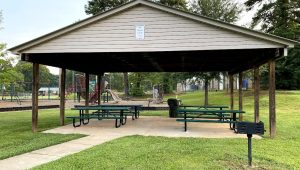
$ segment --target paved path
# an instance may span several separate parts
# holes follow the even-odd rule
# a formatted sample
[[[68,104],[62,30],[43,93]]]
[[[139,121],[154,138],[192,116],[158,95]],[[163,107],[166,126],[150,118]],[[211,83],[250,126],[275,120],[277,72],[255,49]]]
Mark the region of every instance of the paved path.
[[[0,170],[15,170],[28,169],[48,162],[53,161],[68,155],[76,153],[89,148],[117,138],[133,135],[155,136],[178,137],[191,137],[214,138],[245,138],[245,135],[238,135],[229,130],[228,124],[202,123],[189,123],[187,132],[183,132],[183,123],[178,123],[174,119],[163,117],[141,117],[138,119],[133,121],[128,118],[126,125],[122,126],[119,128],[114,128],[114,120],[101,120],[103,121],[92,120],[88,125],[75,128],[71,125],[60,127],[43,132],[46,133],[57,133],[66,134],[79,133],[89,135],[85,137],[60,144],[41,149],[20,155],[6,159],[0,161]],[[257,135],[256,138],[260,138]]]

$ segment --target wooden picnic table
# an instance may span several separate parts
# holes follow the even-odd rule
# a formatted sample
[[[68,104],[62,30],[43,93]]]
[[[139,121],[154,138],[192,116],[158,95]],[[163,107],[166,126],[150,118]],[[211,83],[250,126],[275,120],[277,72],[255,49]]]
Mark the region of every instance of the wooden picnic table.
[[[121,126],[126,124],[127,115],[124,115],[124,112],[127,111],[131,111],[131,108],[129,107],[112,107],[94,106],[77,106],[71,109],[72,110],[78,110],[79,112],[79,116],[69,116],[66,118],[72,118],[73,120],[73,125],[74,127],[78,127],[81,126],[81,122],[84,126],[85,125],[89,123],[89,119],[96,119],[100,120],[105,119],[115,119],[115,127],[117,128]],[[89,111],[96,111],[91,114],[86,114],[83,112],[88,110]],[[75,119],[79,119],[79,125],[76,125]],[[118,119],[120,123],[118,125]],[[87,120],[87,122],[84,121]]]
[[[230,125],[230,127],[233,131],[235,128],[235,123],[237,122],[237,118],[236,114],[242,114],[246,112],[239,110],[221,110],[203,109],[178,109],[177,112],[178,114],[182,114],[184,115],[184,119],[176,119],[176,121],[183,122],[184,122],[185,132],[187,129],[187,122],[203,122],[222,123],[229,123]],[[210,118],[208,117],[204,117],[198,116],[200,117],[191,116],[187,116],[189,115],[204,115],[213,116],[213,115],[217,116],[216,119],[220,119],[218,120],[204,120],[194,119],[197,118]],[[232,116],[228,116],[228,114],[232,114]]]

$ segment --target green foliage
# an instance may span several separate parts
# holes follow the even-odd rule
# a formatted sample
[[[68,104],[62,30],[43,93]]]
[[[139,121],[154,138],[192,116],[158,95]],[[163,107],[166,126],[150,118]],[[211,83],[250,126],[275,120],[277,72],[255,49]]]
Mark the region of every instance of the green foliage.
[[[230,23],[237,21],[238,17],[242,10],[241,9],[238,3],[231,0],[197,0],[193,1],[191,6],[189,10],[195,13],[215,19]]]
[[[300,5],[298,0],[279,0],[267,2],[260,0],[248,0],[245,4],[250,11],[256,5],[260,5],[260,7],[253,18],[251,26],[253,27],[261,23],[261,30],[265,32],[270,33],[287,38],[294,39],[299,39],[299,32],[300,34],[299,26],[300,22],[299,17],[300,17],[299,13]]]
[[[187,7],[187,1],[183,0],[154,0],[154,2],[160,3],[170,7],[175,8],[182,10],[188,10]]]
[[[16,70],[24,75],[24,80],[25,84],[24,85],[25,90],[30,91],[32,88],[32,83],[31,85],[32,79],[32,63],[27,62],[19,61],[17,65],[15,67]],[[55,87],[59,86],[58,85],[58,76],[56,75],[51,74],[48,68],[44,65],[40,65],[40,86]]]
[[[163,88],[163,92],[166,94],[172,93],[173,91],[173,86],[172,88],[173,80],[172,73],[162,73],[162,78],[161,82],[163,83],[161,83]]]
[[[278,0],[269,2],[265,2],[261,0],[249,0],[244,3],[248,6],[248,10],[252,10],[255,5],[260,5],[261,8],[257,12],[254,17],[252,23],[252,27],[261,24],[261,30],[265,32],[292,39],[300,40],[300,4],[299,0]],[[289,50],[289,55],[279,60],[276,64],[276,87],[280,89],[300,89],[299,81],[300,83],[300,78],[299,74],[300,70],[300,48],[296,46],[296,48]],[[268,86],[268,76],[267,72],[262,72],[262,82],[264,88]]]
[[[85,12],[88,14],[96,15],[97,14],[106,11],[110,9],[121,5],[126,3],[130,1],[131,0],[89,0],[87,5],[85,5]],[[183,10],[187,10],[187,4],[185,0],[154,0],[154,2],[160,3],[171,7]]]
[[[7,85],[11,83],[11,82],[22,81],[23,77],[23,75],[19,72],[15,70],[12,64],[12,62],[13,58],[9,57],[8,56],[6,52],[4,52],[5,46],[5,44],[0,44],[0,84],[2,84]]]
[[[138,96],[136,97],[142,96],[146,95],[145,94],[142,87],[140,87],[132,86],[129,90],[129,94],[132,96]]]
[[[31,111],[23,111],[21,112],[0,112],[1,120],[0,129],[0,136],[3,136],[0,139],[0,160],[13,156],[28,152],[42,148],[61,143],[74,139],[84,136],[82,135],[69,135],[53,134],[37,133],[33,133],[31,129]],[[58,114],[59,110],[55,109],[56,110],[43,110],[39,111],[39,122],[38,127],[41,132],[48,129],[54,128],[59,126],[59,118]],[[66,115],[76,115],[79,113],[73,111],[67,110]],[[67,123],[72,122],[66,119]]]
[[[300,63],[300,48],[295,48],[297,49],[293,49],[289,50],[289,53],[288,57],[285,57],[276,62],[276,88],[279,89],[284,89],[295,90],[300,89],[300,67],[299,69]],[[263,88],[266,89],[268,88],[268,71],[267,69],[263,69],[261,75],[261,83]]]
[[[89,14],[95,15],[101,12],[103,12],[115,7],[116,7],[123,4],[127,2],[129,2],[129,0],[89,0],[87,5],[85,5],[85,11],[88,15]]]
[[[142,84],[142,81],[146,78],[148,73],[130,73],[129,76],[129,82],[131,83],[130,86],[129,91],[130,95],[135,96],[143,96],[144,94],[143,88],[141,82]]]
[[[111,85],[113,90],[122,91],[124,90],[124,83],[123,85],[124,80],[123,79],[124,77],[123,73],[110,73],[111,75],[110,81],[111,79]]]

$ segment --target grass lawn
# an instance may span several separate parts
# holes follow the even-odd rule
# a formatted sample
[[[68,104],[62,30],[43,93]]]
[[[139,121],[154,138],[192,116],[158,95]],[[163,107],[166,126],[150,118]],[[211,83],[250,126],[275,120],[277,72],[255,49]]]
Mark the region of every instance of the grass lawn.
[[[217,139],[183,138],[150,137],[136,136],[130,136],[114,140],[81,152],[35,168],[36,169],[64,169],[68,166],[68,169],[162,169],[246,169],[247,161],[247,139]],[[270,139],[267,132],[263,139],[259,140],[253,140],[253,162],[256,169],[300,169],[300,156],[299,152],[300,140],[300,117],[299,113],[300,103],[300,91],[277,91],[277,137],[274,139]],[[228,94],[221,92],[211,92],[209,96],[210,104],[221,105],[229,105],[229,98]],[[194,93],[190,93],[179,96],[185,104],[203,104],[203,94],[199,92]],[[268,131],[268,98],[266,92],[262,92],[260,104],[261,106],[261,120],[265,122],[265,125]],[[244,100],[244,110],[248,113],[244,116],[248,120],[253,120],[253,97],[250,92],[246,92]],[[168,115],[165,111],[160,115]],[[145,114],[150,116],[150,113]]]
[[[1,121],[0,126],[0,160],[27,152],[35,150],[46,147],[78,138],[84,136],[76,134],[72,135],[51,134],[37,133],[32,133],[31,128],[31,111],[20,111],[18,112],[0,112]],[[41,131],[53,128],[59,126],[59,109],[53,109],[49,110],[39,110],[39,117],[38,130]],[[73,114],[75,113],[67,110],[66,115]],[[67,122],[70,120],[66,120]]]

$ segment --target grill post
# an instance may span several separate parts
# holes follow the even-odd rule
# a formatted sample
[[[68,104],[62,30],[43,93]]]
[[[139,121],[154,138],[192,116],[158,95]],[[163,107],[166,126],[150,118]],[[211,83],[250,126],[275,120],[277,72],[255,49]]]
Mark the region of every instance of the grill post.
[[[248,164],[251,168],[252,166],[252,134],[247,134],[248,140]]]

